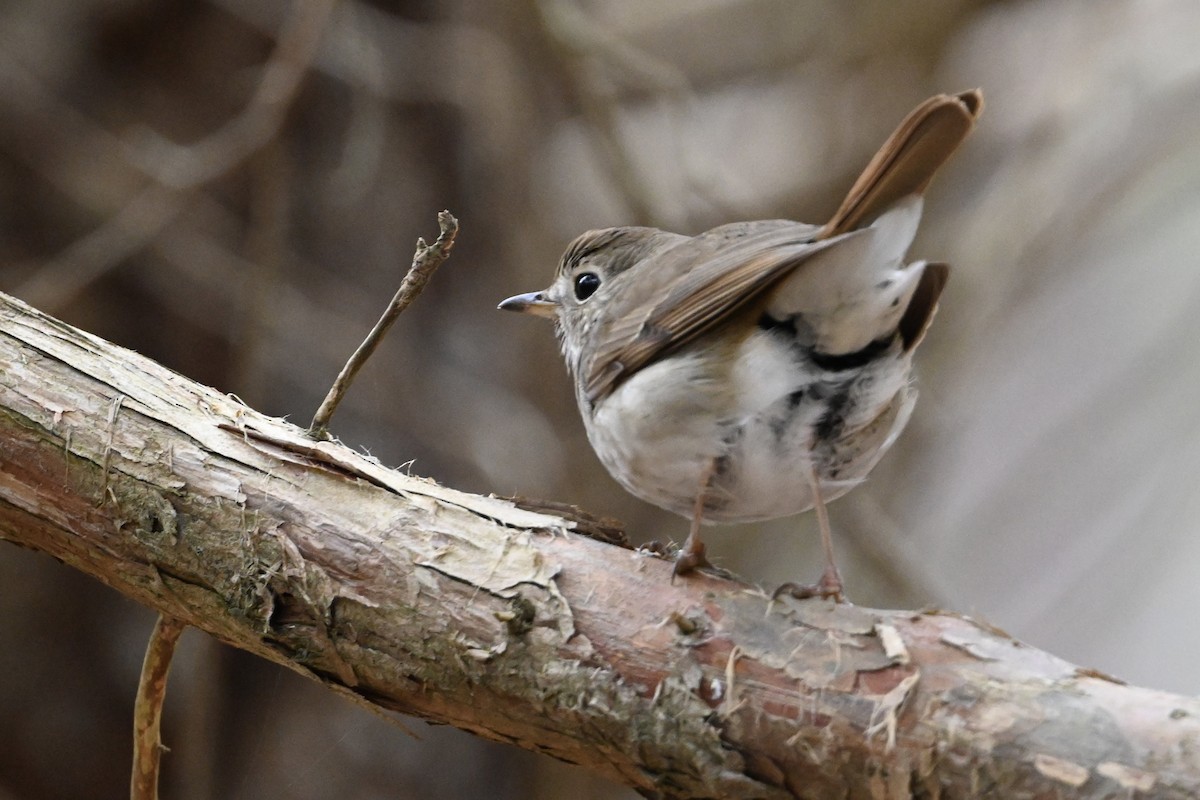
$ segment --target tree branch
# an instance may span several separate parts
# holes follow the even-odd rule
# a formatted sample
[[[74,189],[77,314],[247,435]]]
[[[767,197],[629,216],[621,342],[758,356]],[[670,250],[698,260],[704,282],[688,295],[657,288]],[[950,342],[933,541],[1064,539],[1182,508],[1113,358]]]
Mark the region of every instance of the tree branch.
[[[1200,792],[1200,700],[1128,686],[1072,665],[968,619],[942,612],[878,611],[811,600],[776,604],[746,584],[702,576],[671,584],[669,563],[581,536],[582,521],[452,489],[392,471],[338,444],[305,439],[302,431],[0,294],[0,538],[49,553],[149,607],[310,677],[364,704],[449,724],[585,766],[655,797],[1194,797]]]

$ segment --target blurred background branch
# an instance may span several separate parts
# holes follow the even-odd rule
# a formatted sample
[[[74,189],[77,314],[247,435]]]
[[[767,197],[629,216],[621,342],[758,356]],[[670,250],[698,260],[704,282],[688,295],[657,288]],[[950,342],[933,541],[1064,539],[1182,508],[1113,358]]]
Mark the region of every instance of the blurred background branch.
[[[280,32],[279,37],[245,108],[219,129],[191,145],[179,146],[149,128],[136,131],[123,146],[127,162],[155,182],[139,192],[98,228],[68,246],[62,253],[40,265],[32,277],[16,290],[36,304],[58,308],[74,298],[101,275],[145,246],[182,210],[186,200],[185,193],[227,174],[275,138],[310,62],[318,40],[336,0],[317,0],[307,3],[296,3]]]
[[[855,601],[891,607],[934,603],[973,611],[1061,656],[1148,686],[1195,694],[1200,632],[1183,611],[1199,603],[1200,357],[1195,353],[1200,251],[1200,6],[1186,0],[907,0],[863,5],[812,0],[505,0],[344,0],[336,4],[254,0],[14,0],[0,6],[0,287],[271,413],[305,418],[396,284],[431,209],[450,208],[471,223],[456,246],[455,262],[405,315],[338,415],[338,436],[390,462],[467,489],[554,498],[622,519],[635,539],[682,538],[686,524],[626,496],[604,473],[587,446],[553,339],[542,326],[492,312],[499,298],[544,286],[565,243],[585,229],[653,220],[688,234],[739,218],[825,219],[880,139],[914,103],[933,93],[984,86],[990,107],[982,126],[932,190],[914,256],[949,261],[954,273],[919,363],[921,396],[910,428],[865,484],[829,509]],[[195,731],[167,759],[165,797],[629,797],[566,768],[435,728],[415,742],[299,681],[186,633],[179,643],[164,731]],[[41,557],[7,548],[0,559],[0,717],[0,793],[26,798],[117,796],[127,783],[129,703],[152,616]],[[768,586],[809,574],[820,557],[810,518],[713,532],[709,557]],[[250,113],[235,146],[193,150]],[[263,69],[296,41],[277,83]],[[454,770],[430,770],[431,750]]]

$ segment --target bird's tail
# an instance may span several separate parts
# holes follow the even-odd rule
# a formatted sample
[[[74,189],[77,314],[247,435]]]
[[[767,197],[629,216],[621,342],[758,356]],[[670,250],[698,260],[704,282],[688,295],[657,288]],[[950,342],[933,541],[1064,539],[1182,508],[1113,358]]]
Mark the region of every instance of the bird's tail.
[[[862,172],[833,216],[822,228],[817,238],[829,238],[855,229],[882,213],[906,196],[923,193],[935,174],[971,131],[983,108],[982,92],[977,89],[955,95],[937,94],[915,108],[899,125]]]

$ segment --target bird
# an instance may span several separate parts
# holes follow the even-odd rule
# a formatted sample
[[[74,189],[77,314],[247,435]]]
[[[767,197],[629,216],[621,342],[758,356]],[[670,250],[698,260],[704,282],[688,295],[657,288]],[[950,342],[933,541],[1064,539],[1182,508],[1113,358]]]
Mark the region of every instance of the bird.
[[[671,579],[710,566],[700,532],[702,524],[754,522],[816,510],[825,564],[816,584],[786,583],[776,593],[843,600],[844,584],[836,564],[826,504],[862,482],[905,427],[916,400],[911,361],[933,318],[950,269],[943,263],[905,260],[921,218],[924,194],[935,174],[972,130],[984,107],[981,90],[932,96],[910,112],[877,151],[830,219],[821,226],[778,219],[732,222],[691,237],[647,227],[613,227],[585,232],[567,246],[548,289],[507,297],[498,308],[553,319],[589,442],[607,471],[631,494],[691,520],[688,536],[677,553]]]

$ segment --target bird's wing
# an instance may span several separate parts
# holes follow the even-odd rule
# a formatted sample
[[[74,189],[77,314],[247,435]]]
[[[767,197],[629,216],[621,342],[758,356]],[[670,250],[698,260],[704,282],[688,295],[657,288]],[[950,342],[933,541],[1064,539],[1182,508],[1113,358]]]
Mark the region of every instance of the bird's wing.
[[[654,257],[654,271],[677,276],[656,301],[644,301],[608,318],[606,324],[595,330],[596,346],[586,369],[586,393],[593,404],[638,370],[699,337],[761,297],[763,292],[812,256],[857,233],[814,242],[816,226],[780,221],[765,221],[724,226],[688,240]]]

